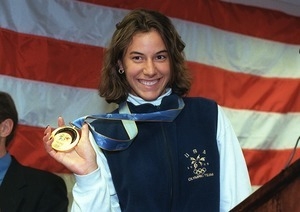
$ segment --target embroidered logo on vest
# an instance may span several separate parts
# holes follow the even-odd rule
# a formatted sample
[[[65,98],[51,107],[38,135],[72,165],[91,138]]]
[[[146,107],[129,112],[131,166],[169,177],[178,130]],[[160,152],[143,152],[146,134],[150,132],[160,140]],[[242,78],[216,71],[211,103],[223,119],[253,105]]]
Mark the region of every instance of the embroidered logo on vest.
[[[206,177],[210,177],[214,176],[214,173],[212,173],[208,172],[209,164],[208,160],[207,162],[206,159],[206,150],[203,150],[202,153],[198,153],[198,151],[197,149],[193,149],[192,154],[191,156],[189,153],[185,153],[184,156],[191,161],[189,166],[187,166],[187,169],[191,171],[191,175],[192,176],[188,177],[188,181],[192,181],[198,179]]]

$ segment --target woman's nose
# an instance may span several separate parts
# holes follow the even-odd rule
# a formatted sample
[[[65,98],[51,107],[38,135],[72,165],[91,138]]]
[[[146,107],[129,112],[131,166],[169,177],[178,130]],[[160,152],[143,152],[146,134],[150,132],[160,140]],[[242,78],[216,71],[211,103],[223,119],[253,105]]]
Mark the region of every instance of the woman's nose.
[[[156,73],[156,68],[154,63],[152,62],[154,61],[148,61],[145,66],[143,70],[143,73],[146,75],[150,76],[154,76]]]

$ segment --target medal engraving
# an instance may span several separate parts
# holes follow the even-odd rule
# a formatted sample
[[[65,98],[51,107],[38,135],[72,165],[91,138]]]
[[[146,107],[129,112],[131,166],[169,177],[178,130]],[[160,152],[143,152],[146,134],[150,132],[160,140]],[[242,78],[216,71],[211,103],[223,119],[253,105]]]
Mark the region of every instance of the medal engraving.
[[[72,127],[68,126],[63,126],[65,127],[60,127],[53,131],[51,136],[53,139],[52,146],[51,144],[52,148],[58,151],[68,151],[72,149],[78,144],[79,138],[80,137],[78,131]]]

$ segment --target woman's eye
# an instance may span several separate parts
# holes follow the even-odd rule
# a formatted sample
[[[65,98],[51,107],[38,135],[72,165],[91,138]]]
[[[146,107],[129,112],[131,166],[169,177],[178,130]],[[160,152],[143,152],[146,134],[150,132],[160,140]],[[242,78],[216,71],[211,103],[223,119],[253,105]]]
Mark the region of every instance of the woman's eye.
[[[135,56],[131,58],[134,59],[132,60],[138,61],[142,60],[142,57],[140,56]]]
[[[164,55],[159,55],[155,58],[157,58],[157,60],[162,60],[166,59],[166,56]]]

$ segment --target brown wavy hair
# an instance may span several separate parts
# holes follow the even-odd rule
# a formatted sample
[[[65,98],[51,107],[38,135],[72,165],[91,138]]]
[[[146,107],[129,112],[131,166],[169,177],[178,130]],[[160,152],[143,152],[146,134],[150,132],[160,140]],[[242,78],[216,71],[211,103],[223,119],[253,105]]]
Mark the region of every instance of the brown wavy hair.
[[[119,68],[118,63],[119,59],[121,61],[126,52],[127,48],[131,44],[133,36],[137,33],[145,33],[155,29],[161,36],[167,49],[168,54],[170,58],[171,78],[167,86],[173,89],[171,90],[180,96],[186,95],[190,88],[191,84],[191,78],[186,66],[185,56],[183,51],[185,47],[185,43],[182,40],[171,21],[168,17],[159,12],[145,9],[136,9],[128,13],[123,19],[123,20],[116,25],[116,29],[113,35],[110,43],[108,47],[105,51],[102,71],[101,76],[101,81],[99,87],[99,95],[104,98],[109,103],[117,103],[117,104],[126,100],[131,89],[126,79],[125,74],[119,74],[118,71]]]

